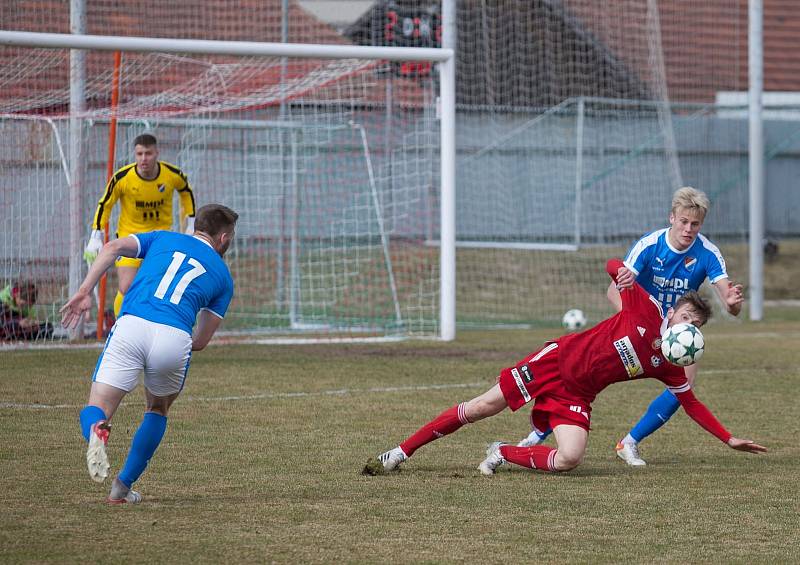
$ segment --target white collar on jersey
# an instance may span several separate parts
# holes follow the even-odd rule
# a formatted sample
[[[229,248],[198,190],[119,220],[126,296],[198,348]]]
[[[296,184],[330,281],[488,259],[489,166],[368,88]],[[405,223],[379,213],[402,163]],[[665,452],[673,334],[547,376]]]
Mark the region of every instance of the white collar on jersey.
[[[205,239],[201,237],[196,235],[192,235],[192,237],[204,243],[213,249],[213,246]]]
[[[692,247],[697,240],[696,237],[690,246],[683,250],[679,250],[672,245],[670,241],[669,236],[672,227],[666,229],[665,236],[665,242],[669,249],[673,252],[680,255],[686,254]],[[699,233],[697,237],[699,238]]]

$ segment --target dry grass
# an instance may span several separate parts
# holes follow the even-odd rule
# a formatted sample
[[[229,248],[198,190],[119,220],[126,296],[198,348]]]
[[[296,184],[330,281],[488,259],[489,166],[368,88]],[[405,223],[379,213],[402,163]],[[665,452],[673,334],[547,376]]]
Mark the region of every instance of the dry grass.
[[[454,344],[411,342],[378,346],[214,347],[195,356],[185,391],[174,407],[165,439],[138,486],[145,498],[137,507],[108,507],[102,503],[107,487],[91,483],[84,468],[84,448],[77,421],[97,351],[4,351],[0,381],[0,486],[4,503],[0,526],[0,562],[465,562],[799,562],[797,485],[800,481],[796,390],[800,381],[797,353],[800,335],[795,323],[720,323],[706,329],[708,345],[697,393],[734,433],[769,445],[770,454],[755,457],[727,449],[681,414],[643,446],[648,468],[628,469],[614,455],[611,448],[660,390],[656,382],[643,381],[610,387],[596,402],[589,451],[584,465],[568,475],[547,475],[504,467],[494,478],[481,477],[475,468],[488,440],[521,438],[527,431],[526,414],[506,414],[468,427],[419,451],[399,474],[366,478],[359,473],[367,458],[393,446],[441,410],[488,388],[498,370],[536,347],[553,332],[463,332]],[[116,417],[110,448],[112,467],[118,470],[143,409],[141,389],[130,396]]]

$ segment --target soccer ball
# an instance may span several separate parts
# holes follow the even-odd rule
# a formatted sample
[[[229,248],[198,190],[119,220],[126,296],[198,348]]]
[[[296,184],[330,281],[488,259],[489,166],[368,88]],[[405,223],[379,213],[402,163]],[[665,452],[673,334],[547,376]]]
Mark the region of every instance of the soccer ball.
[[[704,352],[704,339],[702,334],[698,328],[691,324],[687,323],[678,323],[668,328],[662,336],[661,347],[662,354],[671,363],[680,366],[688,366],[693,364],[700,360]]]
[[[579,309],[569,309],[564,315],[562,319],[562,324],[567,330],[574,331],[586,326],[587,320],[583,312]]]

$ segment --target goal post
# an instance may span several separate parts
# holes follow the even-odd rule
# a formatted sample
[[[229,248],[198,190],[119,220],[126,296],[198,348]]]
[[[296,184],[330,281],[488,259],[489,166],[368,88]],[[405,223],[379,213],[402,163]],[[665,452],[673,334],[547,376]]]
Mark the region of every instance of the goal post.
[[[238,287],[239,309],[225,329],[260,332],[259,320],[273,319],[283,308],[288,329],[320,330],[325,335],[434,336],[447,341],[455,338],[455,78],[453,49],[269,43],[233,41],[190,40],[0,31],[0,44],[21,49],[82,50],[91,53],[114,51],[155,55],[151,62],[190,54],[223,57],[206,83],[193,82],[186,90],[149,94],[136,101],[137,107],[121,103],[118,114],[121,154],[125,154],[136,131],[156,131],[160,144],[176,149],[166,159],[186,170],[202,204],[217,196],[241,212],[242,231],[251,235],[234,249],[241,252],[233,269],[264,269],[264,263],[283,271],[282,276],[254,274]],[[431,96],[420,90],[395,101],[375,100],[380,66],[388,61],[436,62],[438,69]],[[110,118],[107,111],[88,109],[78,115],[62,115],[49,143],[60,146],[69,130],[66,117],[80,123],[82,146],[69,149],[91,161]],[[374,128],[391,103],[407,113],[408,124],[397,135],[400,145],[376,165],[367,128]],[[103,185],[66,179],[73,192],[68,202],[84,202],[69,210],[80,226],[89,223],[85,208],[93,206]],[[416,210],[414,222],[407,221],[413,206],[439,211],[438,228],[442,246],[435,266],[422,229],[410,224],[424,220],[425,213]],[[291,82],[268,82],[275,65],[236,65],[229,62],[260,60],[331,60],[331,65],[286,70]],[[258,115],[256,127],[242,126],[259,110],[280,102],[296,105],[283,119]],[[201,184],[239,182],[256,186],[281,185],[280,192],[231,191]],[[387,158],[411,160],[399,167],[408,176],[388,182]],[[83,249],[86,230],[70,229],[68,250]],[[86,272],[79,253],[68,252],[66,272]],[[223,164],[228,176],[212,177],[208,160]],[[272,310],[262,301],[262,293],[275,293],[276,305]],[[439,147],[435,159],[418,142]],[[431,174],[439,194],[430,202]],[[252,73],[238,84],[232,84],[239,72]],[[284,290],[266,290],[265,284],[277,282]],[[252,92],[235,91],[243,85],[256,85]],[[223,103],[213,89],[221,88],[227,97]],[[180,103],[193,104],[191,111],[174,107]],[[391,184],[398,184],[397,195],[386,191]],[[132,80],[124,69],[123,80]]]

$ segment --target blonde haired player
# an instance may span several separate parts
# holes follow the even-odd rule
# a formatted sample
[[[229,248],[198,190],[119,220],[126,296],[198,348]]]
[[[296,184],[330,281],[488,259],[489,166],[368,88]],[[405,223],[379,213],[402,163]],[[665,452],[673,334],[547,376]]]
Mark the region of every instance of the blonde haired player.
[[[615,281],[608,287],[608,297],[617,310],[621,309],[620,290],[631,287],[636,281],[666,310],[674,305],[680,297],[689,291],[696,291],[708,279],[728,313],[738,316],[744,299],[742,286],[729,280],[724,259],[718,247],[700,232],[710,205],[709,199],[705,193],[692,187],[682,187],[674,192],[669,217],[670,226],[645,235],[633,245],[627,255]],[[676,396],[667,389],[651,402],[645,413],[627,435],[618,442],[615,449],[618,456],[631,466],[646,466],[639,453],[638,444],[666,423],[681,405]],[[520,445],[534,445],[541,442],[548,433],[532,422],[533,431]],[[689,383],[693,384],[698,370],[696,364],[684,368]]]
[[[150,134],[141,134],[134,139],[134,152],[135,162],[127,165],[116,171],[109,181],[99,202],[92,221],[92,232],[84,253],[84,259],[90,264],[95,260],[104,243],[104,230],[109,221],[114,204],[119,201],[120,213],[116,237],[121,238],[132,234],[160,230],[170,230],[172,226],[173,195],[176,190],[180,197],[181,207],[186,217],[186,234],[194,233],[195,199],[186,175],[174,165],[158,160],[157,138]],[[119,257],[116,262],[119,288],[114,301],[114,315],[119,316],[123,298],[131,284],[141,263],[141,259]]]

